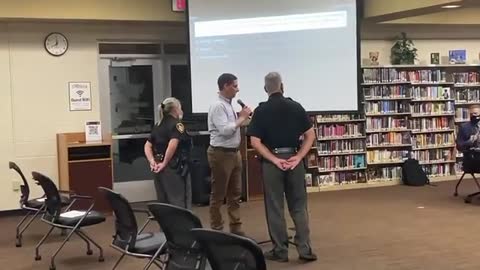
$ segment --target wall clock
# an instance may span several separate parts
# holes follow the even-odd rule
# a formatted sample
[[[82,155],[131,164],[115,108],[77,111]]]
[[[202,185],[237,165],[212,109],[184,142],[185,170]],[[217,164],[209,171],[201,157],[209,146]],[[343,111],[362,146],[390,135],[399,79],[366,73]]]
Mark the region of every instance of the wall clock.
[[[55,32],[47,35],[45,39],[44,45],[46,50],[50,55],[55,56],[59,56],[64,55],[68,48],[68,40],[63,34]]]

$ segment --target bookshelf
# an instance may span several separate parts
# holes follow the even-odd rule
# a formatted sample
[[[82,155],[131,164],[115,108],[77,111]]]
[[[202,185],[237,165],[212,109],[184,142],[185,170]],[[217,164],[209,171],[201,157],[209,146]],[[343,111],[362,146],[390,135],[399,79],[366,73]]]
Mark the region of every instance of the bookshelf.
[[[380,137],[372,135],[371,142],[375,143],[378,139],[388,143],[398,143],[401,137],[403,146],[408,147],[405,143],[408,139],[406,133],[410,132],[411,147],[408,155],[417,159],[430,177],[451,177],[457,174],[461,174],[461,153],[456,152],[455,143],[455,136],[459,125],[468,121],[468,106],[472,104],[480,104],[480,65],[428,65],[424,66],[406,65],[363,67],[363,74],[364,84],[362,84],[367,125],[367,135],[370,118],[379,115],[385,116],[392,115],[399,116],[404,111],[409,124],[405,127],[395,126],[391,131],[397,133],[404,129],[403,137],[397,134],[391,134]],[[387,146],[380,152],[374,152],[375,158],[378,153],[382,157],[399,157],[406,152],[399,152],[402,144]],[[380,100],[398,102],[377,105],[372,103]],[[372,143],[369,143],[367,138],[367,149],[373,150]],[[405,102],[409,103],[409,116],[406,112]],[[368,157],[367,161],[369,171],[371,162],[372,159]],[[381,161],[378,165],[385,166],[386,162]],[[382,167],[382,173],[389,173]],[[374,161],[372,165],[377,165]]]
[[[365,158],[366,154],[365,143],[365,121],[360,114],[323,114],[321,115],[313,115],[311,118],[316,135],[317,140],[308,157],[308,163],[307,186],[314,190],[322,187],[361,183],[366,181],[365,175],[366,165]]]
[[[408,124],[408,120],[411,113],[412,87],[408,79],[408,75],[405,71],[399,72],[394,69],[364,69],[363,75],[364,79],[362,86],[363,100],[367,134],[366,142],[367,156],[367,177],[369,183],[395,182],[400,180],[401,176],[401,165],[411,149],[411,133]]]

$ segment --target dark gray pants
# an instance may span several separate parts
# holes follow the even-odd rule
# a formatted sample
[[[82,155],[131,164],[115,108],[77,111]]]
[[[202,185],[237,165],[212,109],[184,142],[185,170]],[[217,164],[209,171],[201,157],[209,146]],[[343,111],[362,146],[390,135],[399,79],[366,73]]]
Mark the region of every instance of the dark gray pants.
[[[273,243],[275,253],[281,256],[288,256],[288,236],[284,214],[284,193],[286,198],[290,215],[295,225],[296,232],[294,242],[297,246],[297,250],[299,254],[311,254],[310,234],[307,209],[307,196],[305,180],[305,168],[303,162],[300,162],[294,170],[282,171],[269,161],[264,161],[262,165],[264,185],[264,190],[266,214],[270,237]],[[292,155],[286,154],[278,155],[279,158],[287,159]]]
[[[167,167],[162,171],[155,174],[154,180],[158,201],[162,203],[172,204],[173,205],[188,209],[191,209],[191,186],[190,175],[184,178],[179,175],[176,170]]]

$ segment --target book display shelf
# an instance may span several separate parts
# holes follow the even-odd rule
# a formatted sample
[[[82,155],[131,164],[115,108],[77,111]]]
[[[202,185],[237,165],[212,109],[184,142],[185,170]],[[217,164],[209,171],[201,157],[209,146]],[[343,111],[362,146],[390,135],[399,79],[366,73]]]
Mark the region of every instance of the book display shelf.
[[[480,104],[480,65],[397,65],[393,66],[370,66],[362,68],[363,80],[361,88],[363,106],[361,114],[324,114],[310,115],[317,137],[316,143],[307,157],[308,170],[306,177],[307,188],[310,192],[401,184],[401,166],[408,157],[417,158],[432,182],[456,179],[457,175],[461,174],[461,154],[455,150],[455,135],[460,124],[469,121],[468,106],[474,104]]]

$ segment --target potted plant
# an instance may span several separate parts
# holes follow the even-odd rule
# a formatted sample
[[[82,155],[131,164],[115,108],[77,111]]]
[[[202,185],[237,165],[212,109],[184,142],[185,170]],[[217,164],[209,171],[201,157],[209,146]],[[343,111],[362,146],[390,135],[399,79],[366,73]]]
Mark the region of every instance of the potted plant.
[[[406,33],[402,31],[401,36],[402,37],[398,37],[391,49],[391,64],[414,64],[415,59],[417,59],[417,50],[414,46],[413,40],[407,38]]]

